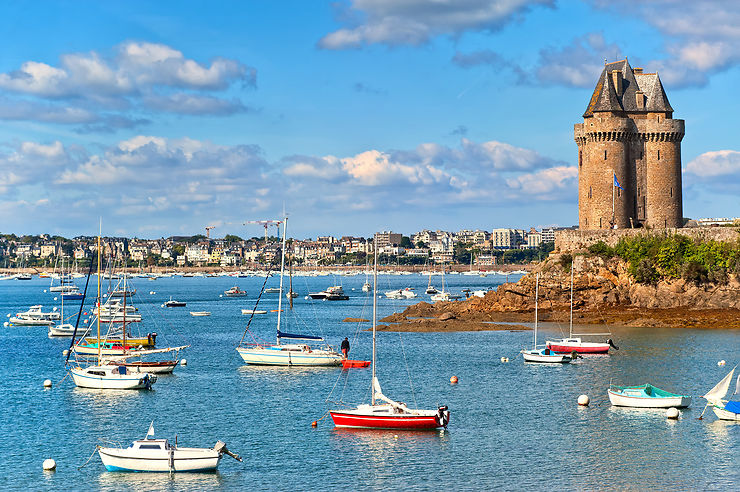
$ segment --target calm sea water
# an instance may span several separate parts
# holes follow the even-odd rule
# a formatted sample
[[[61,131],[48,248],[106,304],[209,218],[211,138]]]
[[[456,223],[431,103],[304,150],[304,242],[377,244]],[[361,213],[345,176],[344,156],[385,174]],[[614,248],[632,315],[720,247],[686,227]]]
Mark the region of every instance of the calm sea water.
[[[703,404],[697,397],[679,421],[667,421],[662,411],[611,408],[606,395],[607,385],[650,383],[671,391],[698,396],[716,384],[739,359],[740,332],[611,328],[620,350],[612,355],[587,358],[570,365],[551,367],[524,364],[517,351],[531,343],[531,332],[439,333],[379,333],[378,375],[386,395],[426,409],[447,403],[453,415],[447,432],[351,431],[335,429],[327,415],[314,430],[311,425],[339,400],[359,404],[368,400],[370,369],[286,369],[245,366],[234,350],[248,320],[239,309],[252,306],[263,278],[178,278],[151,280],[133,279],[139,294],[133,299],[145,317],[140,329],[159,332],[159,344],[189,344],[186,367],[178,367],[173,376],[161,376],[152,391],[106,392],[78,389],[65,375],[62,353],[69,339],[48,339],[44,327],[0,327],[0,489],[7,490],[286,490],[347,489],[362,490],[599,489],[729,489],[740,483],[740,425],[719,421],[710,413],[698,421]],[[352,358],[370,358],[370,334],[357,324],[341,322],[346,317],[371,317],[371,301],[360,289],[365,276],[294,278],[294,289],[301,294],[293,313],[286,313],[286,330],[324,335],[334,345],[349,336]],[[177,438],[180,445],[211,446],[219,439],[244,458],[244,464],[225,457],[216,474],[136,474],[106,472],[97,456],[79,470],[102,439],[128,443],[144,436],[152,420],[158,437]],[[44,279],[0,281],[0,315],[15,313],[33,304],[56,305]],[[425,276],[379,276],[379,291],[411,286],[424,298]],[[450,289],[496,287],[505,277],[446,276]],[[340,282],[352,298],[345,302],[308,301],[301,296]],[[276,313],[255,318],[251,331],[258,338],[274,340]],[[379,299],[381,317],[413,302]],[[235,284],[248,291],[249,299],[226,299],[219,294]],[[541,338],[560,335],[568,326],[544,324]],[[40,469],[44,458],[55,458],[58,470],[47,474]],[[186,308],[160,308],[169,297],[188,302]],[[575,405],[579,394],[588,394],[593,402],[587,409]],[[277,308],[277,294],[266,294],[266,309]],[[193,318],[188,311],[211,310],[211,317]],[[52,378],[55,388],[44,391],[42,381]],[[460,384],[450,385],[450,376],[458,376]],[[727,367],[716,366],[720,359],[727,359]],[[500,363],[500,356],[510,357],[511,363]],[[603,332],[604,326],[584,328]]]

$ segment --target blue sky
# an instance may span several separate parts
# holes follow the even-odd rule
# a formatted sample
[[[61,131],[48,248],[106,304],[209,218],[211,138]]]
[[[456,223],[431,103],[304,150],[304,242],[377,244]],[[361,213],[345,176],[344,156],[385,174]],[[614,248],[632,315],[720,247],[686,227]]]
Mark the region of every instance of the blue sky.
[[[579,122],[604,61],[628,57],[632,65],[659,72],[677,118],[687,120],[683,148],[684,216],[739,216],[740,156],[737,89],[740,45],[740,7],[731,2],[666,0],[609,2],[605,1],[447,0],[350,0],[335,2],[280,1],[202,2],[6,2],[0,5],[0,28],[4,49],[0,64],[0,232],[74,234],[93,234],[101,217],[105,233],[144,237],[202,233],[205,225],[217,225],[212,234],[257,235],[261,232],[243,221],[279,217],[284,206],[290,214],[292,233],[300,237],[334,234],[369,235],[387,228],[408,234],[426,228],[449,230],[577,224],[577,176],[572,126]]]

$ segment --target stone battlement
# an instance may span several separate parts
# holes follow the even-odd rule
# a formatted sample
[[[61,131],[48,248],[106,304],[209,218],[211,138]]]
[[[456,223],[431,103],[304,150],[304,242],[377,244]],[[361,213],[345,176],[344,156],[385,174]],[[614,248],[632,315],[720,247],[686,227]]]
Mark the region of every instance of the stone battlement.
[[[647,229],[643,228],[633,229],[589,230],[568,230],[556,231],[555,238],[555,252],[562,253],[572,252],[586,248],[601,241],[611,247],[615,246],[622,237],[633,237],[641,235],[653,235],[668,236],[678,234],[697,240],[711,240],[725,242],[737,241],[740,237],[740,229],[733,227],[688,227],[690,228]]]

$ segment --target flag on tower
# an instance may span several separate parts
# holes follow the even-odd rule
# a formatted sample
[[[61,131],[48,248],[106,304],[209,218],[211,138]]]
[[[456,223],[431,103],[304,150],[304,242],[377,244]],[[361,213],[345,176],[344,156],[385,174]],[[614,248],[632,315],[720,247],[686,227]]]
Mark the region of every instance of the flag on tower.
[[[613,175],[614,182],[613,186],[617,187],[618,188],[623,190],[623,189],[617,179],[616,174]]]

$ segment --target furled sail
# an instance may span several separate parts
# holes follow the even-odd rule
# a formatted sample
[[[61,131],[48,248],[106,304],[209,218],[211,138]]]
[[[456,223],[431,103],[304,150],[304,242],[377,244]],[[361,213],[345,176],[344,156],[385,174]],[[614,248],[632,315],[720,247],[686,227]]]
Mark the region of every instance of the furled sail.
[[[277,336],[279,338],[297,339],[302,340],[322,341],[325,340],[321,337],[299,334],[293,334],[282,332],[278,329]]]

